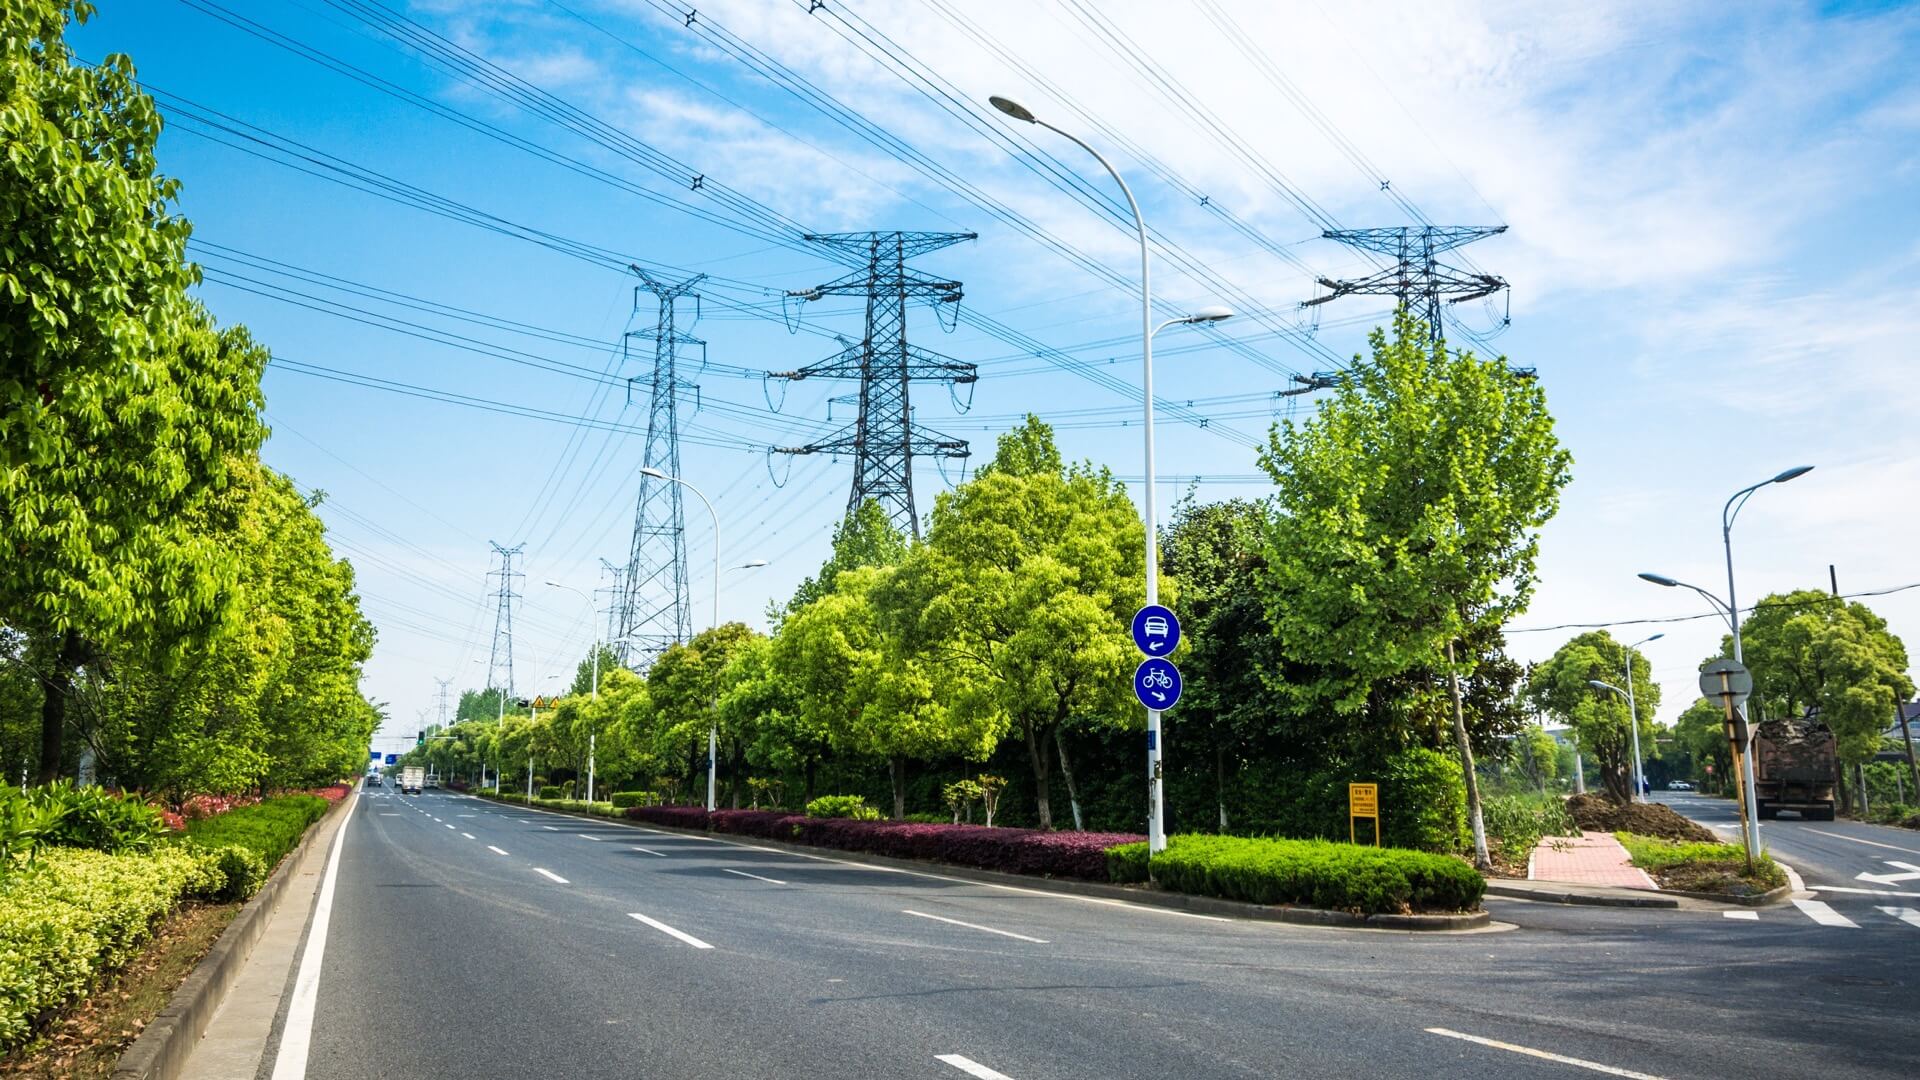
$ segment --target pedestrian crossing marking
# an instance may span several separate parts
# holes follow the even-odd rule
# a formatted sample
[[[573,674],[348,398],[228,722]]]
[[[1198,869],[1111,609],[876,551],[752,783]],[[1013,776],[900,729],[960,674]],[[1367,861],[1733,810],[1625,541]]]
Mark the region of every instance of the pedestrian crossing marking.
[[[1840,913],[1824,902],[1816,900],[1795,899],[1791,902],[1816,923],[1825,926],[1858,928],[1858,924]]]

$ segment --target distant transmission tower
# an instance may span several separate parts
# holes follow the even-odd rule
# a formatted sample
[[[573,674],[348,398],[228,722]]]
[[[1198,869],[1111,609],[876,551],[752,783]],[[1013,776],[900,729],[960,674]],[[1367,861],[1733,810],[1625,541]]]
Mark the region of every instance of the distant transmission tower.
[[[520,595],[515,588],[516,580],[525,576],[513,568],[513,560],[524,551],[524,542],[509,549],[495,541],[490,545],[500,560],[499,567],[489,572],[488,577],[497,581],[497,587],[491,595],[496,599],[496,623],[488,671],[487,689],[500,689],[510,698],[514,693],[512,623],[513,601]]]
[[[439,723],[442,728],[447,727],[448,717],[448,696],[453,679],[436,677],[435,681],[439,684],[438,699],[438,709]]]
[[[1445,252],[1506,231],[1507,226],[1429,226],[1323,231],[1322,237],[1395,259],[1394,265],[1363,278],[1339,281],[1323,277],[1317,280],[1329,293],[1303,302],[1301,307],[1312,307],[1348,295],[1389,295],[1426,321],[1432,340],[1443,339],[1442,306],[1483,298],[1507,288],[1507,281],[1494,275],[1467,271],[1440,262],[1438,257]]]
[[[868,265],[833,281],[791,294],[808,301],[831,295],[863,296],[867,302],[865,336],[833,356],[795,371],[773,373],[773,377],[794,380],[810,378],[859,379],[858,414],[854,423],[826,439],[803,446],[775,448],[786,454],[849,453],[856,467],[847,507],[849,514],[869,498],[877,501],[897,527],[917,538],[921,532],[912,489],[911,469],[913,457],[966,458],[969,444],[917,426],[913,421],[908,389],[913,380],[945,381],[953,386],[977,381],[975,365],[952,360],[907,343],[906,307],[910,298],[957,304],[962,296],[961,282],[929,278],[907,269],[907,259],[974,238],[972,233],[868,232],[806,236],[807,241],[863,256]]]
[[[633,532],[615,607],[614,632],[608,636],[623,664],[641,670],[669,645],[689,639],[691,628],[688,566],[681,485],[641,473]],[[662,282],[635,265],[631,270],[642,280],[633,297],[637,312],[643,292],[657,298],[659,314],[654,328],[626,333],[622,347],[630,352],[636,341],[652,340],[653,362],[649,376],[629,378],[629,390],[643,386],[650,402],[643,466],[673,478],[680,476],[677,407],[681,393],[698,387],[681,378],[677,368],[679,347],[706,344],[676,328],[676,302],[685,295],[695,300],[694,323],[699,319],[698,294],[689,291],[705,277],[704,273],[675,284]]]
[[[606,597],[600,609],[605,612],[607,621],[606,629],[602,641],[611,644],[619,637],[620,601],[624,588],[626,568],[602,557],[600,561],[602,585],[595,589],[595,597]]]

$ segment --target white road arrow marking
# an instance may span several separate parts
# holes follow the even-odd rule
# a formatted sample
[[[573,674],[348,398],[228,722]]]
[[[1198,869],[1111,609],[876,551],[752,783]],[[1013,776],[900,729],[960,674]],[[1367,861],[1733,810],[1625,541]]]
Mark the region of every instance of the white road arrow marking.
[[[1891,885],[1906,881],[1920,880],[1920,866],[1893,860],[1884,860],[1890,865],[1908,872],[1901,873],[1877,874],[1862,873],[1857,875],[1857,879],[1883,885]]]

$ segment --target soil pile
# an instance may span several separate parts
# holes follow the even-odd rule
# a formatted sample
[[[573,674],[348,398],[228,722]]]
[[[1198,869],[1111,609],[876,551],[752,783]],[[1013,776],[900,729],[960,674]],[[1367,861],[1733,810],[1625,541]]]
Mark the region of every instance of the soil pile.
[[[1685,818],[1662,803],[1616,803],[1603,796],[1591,794],[1578,794],[1570,797],[1567,802],[1568,811],[1582,830],[1611,832],[1620,831],[1665,839],[1684,841],[1717,842],[1722,839],[1711,830]]]

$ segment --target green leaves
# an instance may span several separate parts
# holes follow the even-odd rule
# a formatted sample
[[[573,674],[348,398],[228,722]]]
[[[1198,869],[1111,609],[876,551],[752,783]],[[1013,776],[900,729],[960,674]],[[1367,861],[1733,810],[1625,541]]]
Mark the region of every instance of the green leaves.
[[[1373,332],[1371,357],[1359,357],[1329,398],[1305,424],[1277,424],[1260,461],[1277,485],[1261,580],[1269,622],[1287,659],[1314,669],[1307,677],[1275,687],[1302,708],[1358,713],[1381,682],[1412,670],[1436,668],[1447,643],[1499,625],[1524,609],[1533,591],[1538,530],[1557,510],[1559,491],[1569,480],[1570,456],[1560,447],[1538,383],[1512,375],[1501,360],[1485,360],[1429,343],[1424,326],[1403,311],[1396,318],[1392,334]]]
[[[1902,641],[1887,629],[1887,622],[1863,604],[1840,600],[1818,590],[1802,590],[1763,598],[1742,626],[1743,656],[1755,679],[1754,700],[1759,716],[1766,718],[1796,717],[1813,708],[1836,735],[1840,758],[1849,764],[1866,760],[1880,749],[1880,734],[1893,724],[1893,700],[1911,698],[1915,683],[1907,676],[1908,655]],[[1724,640],[1722,654],[1731,655],[1731,639]]]

